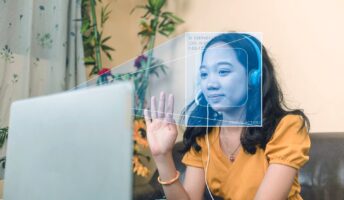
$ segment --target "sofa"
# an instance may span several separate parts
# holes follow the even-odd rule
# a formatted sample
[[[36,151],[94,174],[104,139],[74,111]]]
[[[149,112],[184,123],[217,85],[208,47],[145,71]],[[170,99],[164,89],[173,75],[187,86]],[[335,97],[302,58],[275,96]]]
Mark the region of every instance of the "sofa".
[[[302,188],[301,191],[301,195],[304,200],[340,200],[344,199],[344,133],[311,133],[310,135],[312,144],[310,152],[310,159],[300,171],[299,176],[299,180]],[[155,172],[150,182],[144,185],[136,186],[134,188],[134,193],[133,198],[136,200],[150,200],[165,199],[161,185],[157,182],[158,172]],[[179,152],[183,147],[182,141],[175,145],[173,152],[173,157],[177,168],[181,173],[181,179],[183,179],[183,175],[185,171],[185,166],[180,162],[183,155]],[[206,200],[210,199],[209,195],[205,191],[204,198]]]

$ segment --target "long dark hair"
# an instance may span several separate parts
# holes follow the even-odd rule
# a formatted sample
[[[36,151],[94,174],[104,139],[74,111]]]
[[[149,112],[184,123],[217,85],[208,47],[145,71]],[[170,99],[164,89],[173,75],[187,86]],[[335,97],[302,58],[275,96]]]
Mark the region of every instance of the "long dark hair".
[[[262,120],[263,126],[261,127],[247,127],[242,135],[240,139],[244,150],[251,154],[255,154],[257,147],[265,149],[267,142],[271,139],[276,127],[282,118],[288,114],[300,115],[303,119],[303,123],[300,130],[306,126],[309,131],[310,125],[309,120],[302,110],[298,109],[289,109],[284,101],[283,94],[276,79],[274,67],[266,50],[259,40],[248,34],[231,32],[219,35],[210,40],[203,49],[202,60],[205,52],[212,44],[223,42],[231,46],[235,52],[240,63],[250,71],[256,69],[259,63],[256,48],[255,50],[252,44],[252,40],[259,47],[262,53],[262,87],[249,87],[249,102],[248,103],[246,121],[257,121]],[[191,117],[188,118],[187,125],[183,138],[184,148],[182,152],[188,152],[192,146],[197,151],[201,151],[201,147],[197,144],[196,139],[205,135],[207,127],[200,127],[194,125],[209,124],[208,131],[211,132],[214,126],[218,125],[219,120],[221,120],[221,115],[210,107],[208,111],[208,116],[206,116],[207,108],[199,105],[206,105],[207,101],[202,93],[197,97],[198,105],[194,100],[185,107],[182,113],[182,116],[189,112]],[[262,115],[264,119],[260,119],[261,115],[253,111],[261,105],[260,99],[260,95],[262,95],[263,105]],[[237,49],[244,49],[250,58],[250,62],[247,62],[246,56],[240,51],[235,50]],[[250,37],[250,41],[246,37]],[[185,120],[183,117],[181,120]]]

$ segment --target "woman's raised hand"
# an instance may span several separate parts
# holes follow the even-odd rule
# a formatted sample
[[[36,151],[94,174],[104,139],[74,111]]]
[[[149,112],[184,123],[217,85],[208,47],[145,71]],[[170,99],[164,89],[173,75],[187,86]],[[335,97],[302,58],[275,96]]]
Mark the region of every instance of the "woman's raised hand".
[[[174,145],[178,134],[176,125],[173,116],[174,102],[174,98],[171,93],[166,100],[165,93],[161,92],[159,99],[158,108],[157,106],[156,97],[154,96],[151,97],[151,105],[150,110],[146,109],[144,110],[144,114],[147,127],[147,135],[148,141],[150,148],[153,157],[163,156],[168,154],[172,152],[172,149]]]

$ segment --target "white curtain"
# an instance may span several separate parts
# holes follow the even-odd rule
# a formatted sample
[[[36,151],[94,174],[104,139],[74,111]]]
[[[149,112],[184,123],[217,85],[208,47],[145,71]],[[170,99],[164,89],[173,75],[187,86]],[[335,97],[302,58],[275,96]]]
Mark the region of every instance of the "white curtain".
[[[70,89],[86,81],[86,76],[85,67],[83,61],[83,54],[82,37],[80,32],[81,24],[81,5],[81,0],[0,0],[0,127],[8,127],[10,104],[16,100],[59,92]],[[4,154],[5,145],[0,154]]]

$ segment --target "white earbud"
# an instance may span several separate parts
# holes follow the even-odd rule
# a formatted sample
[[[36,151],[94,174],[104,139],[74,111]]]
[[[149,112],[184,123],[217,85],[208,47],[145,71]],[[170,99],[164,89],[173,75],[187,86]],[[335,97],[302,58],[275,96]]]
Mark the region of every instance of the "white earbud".
[[[199,89],[195,96],[194,100],[196,104],[196,105],[200,105],[200,103],[198,99],[198,98],[202,93],[201,89],[200,91]]]

